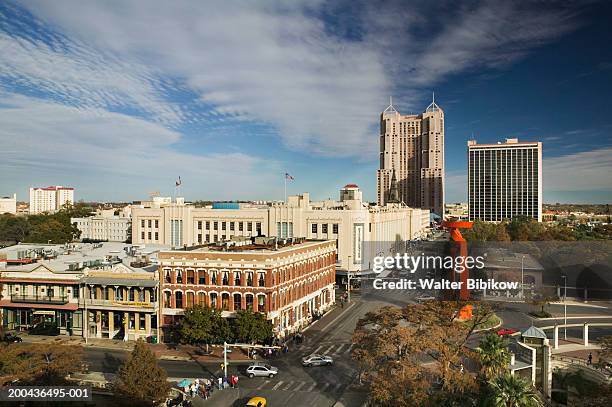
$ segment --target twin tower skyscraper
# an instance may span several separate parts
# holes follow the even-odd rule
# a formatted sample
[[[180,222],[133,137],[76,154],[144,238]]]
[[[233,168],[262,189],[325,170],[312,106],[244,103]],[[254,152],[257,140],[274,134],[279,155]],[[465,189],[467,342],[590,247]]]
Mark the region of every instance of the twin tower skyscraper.
[[[444,187],[445,183],[444,166],[444,112],[435,102],[435,97],[423,113],[416,115],[401,115],[391,103],[380,115],[380,168],[377,172],[377,199],[379,205],[396,202],[412,207],[428,209],[442,219],[444,212]]]

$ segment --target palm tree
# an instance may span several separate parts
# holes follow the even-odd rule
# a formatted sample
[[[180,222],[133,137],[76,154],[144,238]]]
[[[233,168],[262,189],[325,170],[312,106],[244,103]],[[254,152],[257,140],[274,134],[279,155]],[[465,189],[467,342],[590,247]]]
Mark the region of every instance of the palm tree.
[[[502,337],[495,334],[490,334],[484,338],[476,349],[481,365],[481,372],[485,379],[489,380],[494,378],[507,372],[510,361],[510,354]]]
[[[542,407],[543,403],[537,391],[529,381],[520,377],[506,373],[497,377],[489,382],[489,396],[487,405],[493,407]]]

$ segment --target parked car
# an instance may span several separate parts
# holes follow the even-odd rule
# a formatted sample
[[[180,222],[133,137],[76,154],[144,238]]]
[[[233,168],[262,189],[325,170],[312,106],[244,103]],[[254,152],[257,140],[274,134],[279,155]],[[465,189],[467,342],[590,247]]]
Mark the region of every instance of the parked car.
[[[254,397],[250,399],[245,406],[246,407],[265,407],[267,404],[267,402],[265,398],[261,397]]]
[[[55,323],[43,322],[36,325],[28,331],[33,335],[39,335],[56,336],[60,334],[60,330]]]
[[[333,364],[333,359],[329,356],[316,354],[312,354],[302,359],[302,365],[306,367],[315,366],[329,366]]]
[[[517,332],[519,332],[518,331],[514,329],[506,328],[503,327],[496,331],[496,333],[501,336],[511,335]]]
[[[22,338],[11,333],[7,333],[3,338],[2,341],[9,343],[18,343],[23,341]]]
[[[271,378],[278,374],[278,369],[267,364],[254,363],[247,367],[246,372],[247,376],[251,378],[257,376],[269,377]]]

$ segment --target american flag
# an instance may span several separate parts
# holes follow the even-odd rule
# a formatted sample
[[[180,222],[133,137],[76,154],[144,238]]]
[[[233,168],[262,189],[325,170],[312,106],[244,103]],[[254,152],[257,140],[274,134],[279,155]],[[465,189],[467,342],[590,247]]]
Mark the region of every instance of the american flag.
[[[176,180],[176,185],[177,187],[181,185],[182,183],[181,177],[179,175],[177,182]]]
[[[285,178],[286,180],[290,180],[293,181],[294,179],[294,177],[287,173],[285,173]]]

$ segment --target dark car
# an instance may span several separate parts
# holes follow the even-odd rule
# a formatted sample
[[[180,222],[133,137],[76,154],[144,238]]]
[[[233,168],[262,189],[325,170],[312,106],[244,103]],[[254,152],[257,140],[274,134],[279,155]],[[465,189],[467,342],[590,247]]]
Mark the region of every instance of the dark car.
[[[22,338],[11,333],[7,333],[2,340],[5,342],[10,343],[17,343],[22,342]]]
[[[32,335],[37,335],[56,336],[60,334],[60,330],[55,323],[45,322],[33,326],[35,327],[30,329],[29,333]]]

